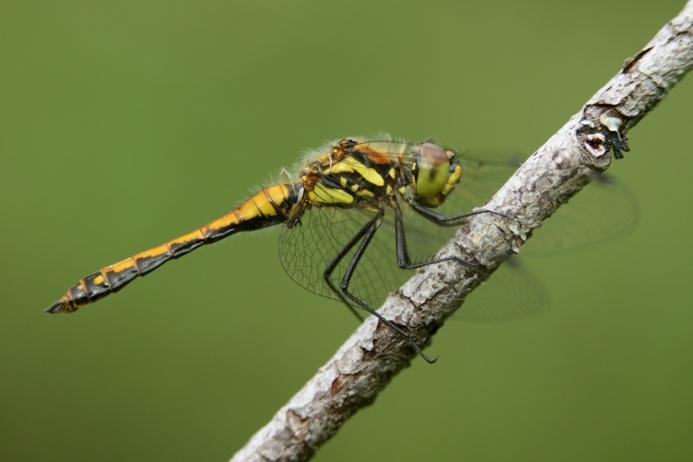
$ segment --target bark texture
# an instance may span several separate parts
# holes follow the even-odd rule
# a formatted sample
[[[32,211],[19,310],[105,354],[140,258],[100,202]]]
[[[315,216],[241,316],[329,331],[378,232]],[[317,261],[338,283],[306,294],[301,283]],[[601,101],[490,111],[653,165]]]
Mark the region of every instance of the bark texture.
[[[626,133],[659,102],[693,65],[693,0],[690,0],[679,15],[665,25],[643,49],[627,61],[619,72],[585,104],[582,108],[521,166],[485,207],[508,216],[511,220],[489,214],[473,216],[438,255],[456,255],[480,265],[479,270],[470,270],[454,263],[432,265],[414,276],[384,303],[380,313],[400,326],[425,346],[448,317],[459,307],[461,300],[521,246],[534,230],[562,204],[586,185],[594,172],[606,170],[613,159],[627,149]],[[371,316],[354,333],[335,354],[275,416],[232,458],[232,462],[253,461],[308,460],[321,445],[334,435],[352,414],[371,403],[397,373],[410,364],[415,354],[405,341]]]

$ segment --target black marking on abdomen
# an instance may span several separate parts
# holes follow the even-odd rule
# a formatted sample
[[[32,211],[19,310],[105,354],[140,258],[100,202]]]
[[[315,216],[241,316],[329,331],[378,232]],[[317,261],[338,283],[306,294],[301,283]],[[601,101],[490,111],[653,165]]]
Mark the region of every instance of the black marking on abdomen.
[[[204,237],[206,243],[213,243],[239,231],[240,231],[238,223],[235,223],[227,227],[214,229],[208,229],[205,233]]]
[[[136,259],[135,264],[139,270],[140,274],[144,275],[152,271],[160,266],[164,263],[169,260],[169,256],[165,254],[144,257]]]
[[[107,295],[112,291],[106,280],[102,275],[101,272],[96,272],[84,278],[84,284],[89,300],[93,302]],[[96,283],[96,279],[100,279],[100,283]]]
[[[171,257],[173,258],[177,258],[190,252],[203,245],[204,245],[205,241],[201,239],[192,239],[184,242],[178,243],[170,243]]]
[[[68,293],[70,301],[75,305],[80,305],[89,302],[89,298],[82,284],[78,283],[69,289]]]
[[[108,282],[110,286],[112,291],[115,292],[126,285],[137,277],[139,274],[135,265],[133,265],[123,270],[118,272],[112,271],[106,271],[104,275]]]

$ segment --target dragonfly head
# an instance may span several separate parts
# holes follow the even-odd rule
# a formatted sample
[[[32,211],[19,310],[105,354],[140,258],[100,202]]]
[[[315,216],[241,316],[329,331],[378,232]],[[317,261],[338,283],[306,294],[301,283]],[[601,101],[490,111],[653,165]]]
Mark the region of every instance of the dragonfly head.
[[[430,142],[424,142],[414,147],[415,159],[415,167],[413,173],[416,201],[426,206],[435,207],[442,204],[459,181],[462,173],[461,167],[457,160],[455,152]]]

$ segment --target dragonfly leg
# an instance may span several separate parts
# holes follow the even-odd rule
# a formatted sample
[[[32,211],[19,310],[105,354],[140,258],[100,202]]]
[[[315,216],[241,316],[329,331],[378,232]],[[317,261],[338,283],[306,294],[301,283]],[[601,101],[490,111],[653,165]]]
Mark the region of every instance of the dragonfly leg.
[[[325,273],[331,275],[331,273],[337,265],[356,243],[360,241],[360,244],[350,262],[341,281],[339,289],[337,291],[327,276],[326,280],[330,286],[344,301],[347,298],[364,310],[378,319],[406,340],[414,351],[430,364],[435,362],[438,358],[431,358],[422,351],[411,337],[395,324],[385,318],[366,303],[354,295],[349,290],[349,284],[361,258],[365,252],[378,229],[381,223],[384,211],[380,210],[379,214],[373,219],[368,222],[354,237],[328,266]]]
[[[340,262],[363,237],[368,232],[372,225],[378,221],[382,216],[382,212],[364,225],[350,240],[329,263],[326,267],[323,273],[323,278],[325,282],[330,288],[342,301],[348,308],[360,321],[364,320],[360,313],[356,310],[342,292],[331,279],[332,274]]]
[[[417,212],[425,218],[441,226],[455,226],[460,224],[468,217],[481,214],[488,213],[505,218],[510,218],[501,213],[486,209],[480,209],[465,213],[457,216],[451,217],[446,216],[417,203],[413,201],[407,203]]]
[[[430,265],[448,261],[454,261],[468,268],[475,268],[479,266],[465,261],[459,257],[453,256],[436,259],[435,258],[422,262],[412,262],[408,253],[405,234],[404,224],[401,210],[398,204],[394,203],[393,207],[395,214],[395,228],[396,248],[397,264],[402,269],[414,269],[424,267]],[[480,210],[466,215],[467,216],[484,213]]]

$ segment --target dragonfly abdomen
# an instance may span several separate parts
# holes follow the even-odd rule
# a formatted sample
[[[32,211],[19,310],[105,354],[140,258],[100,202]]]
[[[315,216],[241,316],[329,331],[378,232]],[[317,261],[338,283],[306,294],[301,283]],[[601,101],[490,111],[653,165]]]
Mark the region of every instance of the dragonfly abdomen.
[[[83,278],[70,288],[61,299],[52,304],[46,311],[52,313],[76,311],[79,307],[93,302],[119,290],[139,276],[144,276],[168,261],[178,258],[205,244],[212,243],[238,232],[253,230],[277,224],[286,221],[289,213],[298,200],[297,186],[290,184],[277,184],[263,189],[232,211],[200,228],[161,245],[139,253],[114,264],[107,266],[92,274]]]

